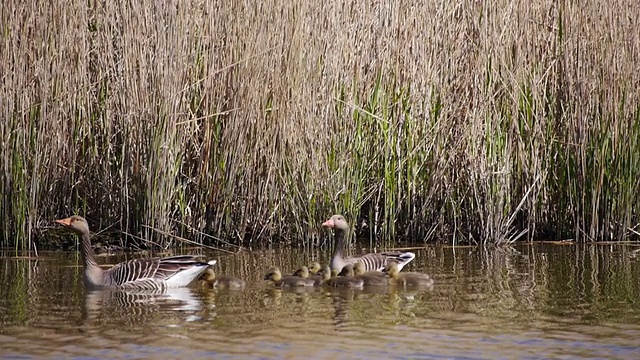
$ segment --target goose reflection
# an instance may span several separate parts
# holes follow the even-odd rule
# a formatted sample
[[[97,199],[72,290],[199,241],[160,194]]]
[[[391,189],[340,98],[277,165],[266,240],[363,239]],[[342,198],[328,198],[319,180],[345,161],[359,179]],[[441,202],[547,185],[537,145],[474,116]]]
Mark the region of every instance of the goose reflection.
[[[144,323],[165,317],[168,312],[178,315],[185,320],[192,320],[198,317],[198,313],[204,309],[201,297],[195,296],[194,290],[190,288],[165,288],[167,289],[147,290],[95,289],[86,292],[84,305],[82,311],[82,320],[105,321],[123,324],[129,324]]]
[[[351,305],[356,297],[356,293],[362,292],[358,289],[348,288],[335,288],[326,294],[332,299],[332,303],[334,310],[334,316],[333,318],[335,327],[338,329],[348,326],[351,320],[349,314]]]

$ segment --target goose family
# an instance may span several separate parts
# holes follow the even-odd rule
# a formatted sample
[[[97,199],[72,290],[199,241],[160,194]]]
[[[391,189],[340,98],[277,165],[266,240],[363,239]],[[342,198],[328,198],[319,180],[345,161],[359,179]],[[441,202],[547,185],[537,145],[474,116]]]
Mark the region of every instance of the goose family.
[[[76,215],[55,221],[55,222],[73,231],[81,240],[81,254],[83,265],[85,285],[90,288],[113,288],[147,290],[153,290],[187,286],[197,279],[201,279],[203,287],[223,289],[244,289],[248,283],[244,280],[229,276],[218,276],[212,268],[217,260],[201,261],[198,255],[184,255],[161,258],[147,258],[135,259],[117,264],[109,269],[102,269],[96,261],[94,251],[91,245],[91,234],[86,219]],[[428,275],[417,273],[400,273],[403,267],[415,258],[415,254],[411,252],[390,252],[362,254],[356,257],[344,257],[345,235],[349,230],[349,226],[343,215],[334,215],[321,225],[334,230],[335,249],[329,265],[322,266],[316,260],[306,266],[302,266],[290,275],[283,275],[278,267],[271,267],[263,278],[277,287],[311,287],[316,286],[358,288],[365,286],[392,286],[405,287],[425,285],[433,285],[433,280]]]
[[[415,258],[414,252],[394,252],[372,253],[364,254],[357,257],[344,257],[345,245],[345,235],[349,230],[349,225],[343,215],[335,214],[321,225],[334,230],[334,236],[335,248],[333,256],[330,263],[331,270],[339,273],[345,265],[360,262],[363,264],[365,271],[382,271],[390,260],[396,262],[399,270]]]
[[[205,262],[199,260],[199,256],[191,255],[184,255],[161,258],[140,258],[120,263],[107,270],[101,268],[96,261],[94,251],[91,245],[91,237],[88,223],[83,217],[75,215],[64,219],[55,220],[55,222],[75,232],[81,239],[81,255],[83,263],[85,284],[90,288],[115,288],[149,290],[153,290],[176,287],[186,287],[197,278],[210,266],[215,265],[216,259]]]

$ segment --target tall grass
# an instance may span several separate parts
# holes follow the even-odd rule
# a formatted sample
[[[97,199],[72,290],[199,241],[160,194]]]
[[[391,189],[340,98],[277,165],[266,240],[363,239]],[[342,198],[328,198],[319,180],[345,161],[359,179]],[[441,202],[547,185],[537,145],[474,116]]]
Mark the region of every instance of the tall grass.
[[[2,40],[0,97],[2,102],[0,216],[3,243],[29,247],[55,217],[76,213],[87,215],[93,228],[117,228],[132,237],[160,237],[153,229],[209,242],[203,232],[236,242],[315,242],[321,233],[318,224],[333,212],[345,213],[361,236],[393,240],[501,243],[545,237],[603,240],[637,237],[640,166],[639,39],[636,1],[596,1],[586,4],[569,1],[513,2],[507,0],[409,3],[356,1],[304,2],[269,0],[253,4],[233,1],[141,2],[126,4],[99,1],[49,3],[10,1],[1,3]]]

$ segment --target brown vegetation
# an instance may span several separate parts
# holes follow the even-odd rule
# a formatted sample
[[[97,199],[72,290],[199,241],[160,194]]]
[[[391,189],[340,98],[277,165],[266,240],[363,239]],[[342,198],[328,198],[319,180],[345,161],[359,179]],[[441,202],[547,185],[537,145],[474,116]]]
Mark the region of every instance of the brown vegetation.
[[[26,240],[59,216],[77,213],[88,217],[94,228],[114,227],[134,236],[149,236],[157,229],[209,242],[200,232],[232,240],[273,238],[308,239],[320,233],[320,221],[336,211],[357,219],[362,233],[419,241],[441,238],[451,241],[508,242],[518,238],[575,237],[586,239],[621,239],[637,233],[640,168],[640,109],[639,105],[640,5],[635,1],[448,2],[339,1],[319,2],[269,0],[252,3],[231,1],[39,2],[8,0],[1,4],[2,33],[1,60],[0,185],[2,236],[6,244],[31,244]]]

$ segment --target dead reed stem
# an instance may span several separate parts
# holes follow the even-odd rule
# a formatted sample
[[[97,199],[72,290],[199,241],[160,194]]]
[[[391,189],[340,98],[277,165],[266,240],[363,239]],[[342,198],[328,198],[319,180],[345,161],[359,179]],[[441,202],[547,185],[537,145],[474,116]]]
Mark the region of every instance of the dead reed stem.
[[[525,233],[528,239],[574,237],[589,240],[625,240],[639,222],[637,205],[640,185],[639,28],[640,5],[633,1],[567,1],[515,2],[505,0],[442,2],[349,1],[313,2],[270,0],[258,3],[190,1],[184,2],[142,1],[126,4],[108,2],[48,3],[9,0],[0,4],[2,31],[0,96],[2,100],[0,130],[3,151],[0,157],[2,239],[7,244],[28,247],[55,216],[80,212],[95,224],[119,222],[122,232],[150,237],[153,229],[182,236],[192,229],[235,241],[314,242],[322,233],[318,224],[335,211],[348,215],[361,235],[417,241],[438,238],[453,242],[508,243]]]

